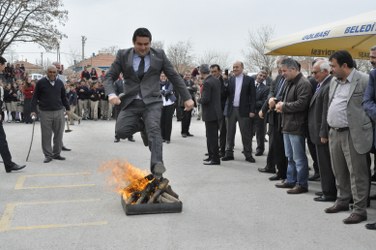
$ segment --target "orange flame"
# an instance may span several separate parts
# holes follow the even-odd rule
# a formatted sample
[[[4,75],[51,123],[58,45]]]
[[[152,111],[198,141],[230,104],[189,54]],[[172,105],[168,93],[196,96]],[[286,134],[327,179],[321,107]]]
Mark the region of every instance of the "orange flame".
[[[116,160],[112,160],[103,164],[102,164],[99,170],[103,172],[104,171],[111,170],[112,175],[108,177],[108,183],[115,186],[115,191],[122,195],[123,199],[126,200],[135,192],[144,190],[147,185],[150,181],[144,177],[149,174],[148,171],[137,168],[131,164],[127,162]]]

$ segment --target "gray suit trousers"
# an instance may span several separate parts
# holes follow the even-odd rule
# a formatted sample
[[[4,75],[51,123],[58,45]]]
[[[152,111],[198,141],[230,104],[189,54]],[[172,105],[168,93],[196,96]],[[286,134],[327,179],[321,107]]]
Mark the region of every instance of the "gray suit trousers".
[[[230,115],[226,117],[227,136],[226,139],[226,156],[233,156],[233,151],[234,147],[236,130],[236,125],[238,121],[240,129],[242,139],[243,149],[245,157],[249,157],[252,156],[252,121],[250,117],[241,117],[238,108],[234,107]]]
[[[156,163],[163,163],[162,148],[162,141],[160,124],[162,108],[162,102],[155,102],[147,105],[141,100],[136,99],[125,107],[122,107],[117,119],[116,123],[115,132],[118,137],[123,139],[127,138],[135,133],[143,130],[145,126],[149,144],[149,148],[151,152],[151,165],[150,163],[151,172],[154,173],[153,169]]]
[[[336,205],[343,206],[348,206],[352,196],[354,203],[353,212],[363,215],[367,215],[366,207],[369,190],[369,171],[367,161],[367,154],[361,154],[357,153],[354,147],[349,130],[341,132],[335,131],[334,129],[330,129],[329,134],[329,145],[331,161],[334,175],[336,179],[336,183],[338,191],[338,197],[337,195]]]
[[[39,114],[41,127],[42,141],[42,149],[44,154],[46,158],[52,158],[60,155],[62,149],[63,143],[63,138],[65,122],[64,111],[63,109],[55,111],[42,111],[41,109]],[[52,147],[51,140],[53,136],[53,145]]]

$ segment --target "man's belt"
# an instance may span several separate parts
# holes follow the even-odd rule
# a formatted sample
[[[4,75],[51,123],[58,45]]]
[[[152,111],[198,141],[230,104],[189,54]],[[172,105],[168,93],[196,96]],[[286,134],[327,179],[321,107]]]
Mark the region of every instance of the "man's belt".
[[[332,129],[338,132],[342,132],[350,130],[349,129],[349,127],[345,127],[339,128],[331,127]]]

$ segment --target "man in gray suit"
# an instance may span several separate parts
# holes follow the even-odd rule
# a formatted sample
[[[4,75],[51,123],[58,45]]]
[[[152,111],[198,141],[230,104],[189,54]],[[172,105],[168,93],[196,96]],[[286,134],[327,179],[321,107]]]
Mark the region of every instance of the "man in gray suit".
[[[336,83],[330,85],[329,94],[329,105],[327,121],[330,127],[329,136],[329,146],[332,166],[338,191],[337,200],[333,206],[325,209],[325,213],[335,213],[349,210],[349,203],[352,197],[354,202],[352,212],[350,216],[342,221],[346,224],[355,224],[367,220],[367,213],[366,209],[369,190],[369,167],[367,161],[367,154],[370,150],[373,142],[372,129],[372,123],[362,107],[363,96],[368,82],[368,75],[360,72],[355,69],[353,60],[350,54],[344,50],[340,50],[331,55],[329,59],[333,75],[337,77]]]
[[[106,76],[105,87],[110,103],[114,105],[121,105],[121,110],[118,116],[115,130],[118,137],[123,139],[128,137],[136,132],[146,130],[147,138],[143,137],[145,146],[149,146],[151,153],[151,171],[156,178],[161,178],[165,170],[162,157],[162,141],[160,125],[161,112],[163,103],[160,88],[159,80],[161,72],[163,71],[180,95],[184,102],[185,110],[191,110],[194,104],[182,78],[177,74],[170,62],[167,58],[163,50],[151,48],[152,35],[148,29],[144,28],[138,28],[134,33],[132,40],[135,47],[119,51]],[[121,100],[115,93],[113,86],[113,82],[117,80],[121,72],[125,81],[124,91],[125,95]]]

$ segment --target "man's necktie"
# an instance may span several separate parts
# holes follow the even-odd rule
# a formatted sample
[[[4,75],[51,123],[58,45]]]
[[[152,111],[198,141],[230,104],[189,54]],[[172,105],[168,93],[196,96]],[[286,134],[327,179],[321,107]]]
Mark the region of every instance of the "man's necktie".
[[[315,93],[318,92],[321,86],[321,84],[317,84],[317,86],[315,92]]]
[[[137,72],[138,77],[141,81],[144,75],[145,64],[144,57],[139,57],[141,58]]]

